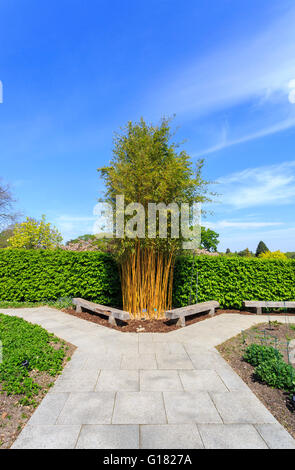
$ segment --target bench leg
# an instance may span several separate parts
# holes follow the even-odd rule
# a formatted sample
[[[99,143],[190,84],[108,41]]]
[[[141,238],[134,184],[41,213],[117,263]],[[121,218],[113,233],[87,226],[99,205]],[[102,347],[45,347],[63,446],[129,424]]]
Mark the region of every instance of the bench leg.
[[[215,308],[211,308],[213,309],[210,309],[209,313],[209,317],[210,315],[211,317],[215,315]]]
[[[256,310],[256,314],[261,315],[262,315],[262,307],[257,307]]]
[[[81,313],[82,311],[81,305],[76,305],[76,311],[77,313]]]
[[[176,324],[178,325],[176,326],[185,327],[185,318],[183,317],[179,317],[179,318]]]
[[[108,319],[108,321],[111,325],[116,326],[116,321],[115,319],[111,314]]]

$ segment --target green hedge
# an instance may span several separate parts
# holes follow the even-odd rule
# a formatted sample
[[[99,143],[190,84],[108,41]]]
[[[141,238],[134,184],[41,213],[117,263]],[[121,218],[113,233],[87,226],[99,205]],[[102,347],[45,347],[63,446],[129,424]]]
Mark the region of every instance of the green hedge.
[[[0,254],[0,301],[30,301],[35,302],[47,300],[54,300],[64,297],[82,297],[103,304],[115,306],[122,306],[120,282],[117,266],[111,255],[100,252],[74,252],[59,250],[11,250],[1,249]],[[196,278],[198,272],[198,294],[197,301],[218,300],[223,308],[242,308],[242,300],[295,300],[295,260],[262,260],[254,258],[248,258],[217,256],[200,256],[195,258],[195,265],[193,256],[182,256],[177,259],[174,274],[173,307],[188,305],[190,297],[190,287],[192,283],[191,296],[191,303],[196,302]]]
[[[223,308],[242,308],[242,300],[295,300],[295,260],[265,260],[254,258],[248,258],[217,256],[199,256],[195,258],[195,266],[193,256],[182,256],[177,259],[174,274],[173,303],[174,307],[186,306],[190,298],[190,287],[192,283],[191,296],[191,303],[196,302],[196,281],[198,272],[198,289],[197,302],[217,300]]]
[[[61,297],[82,297],[103,304],[115,306],[121,306],[121,292],[119,275],[116,264],[110,255],[99,252],[73,252],[61,250],[11,250],[1,249],[0,254],[0,300],[15,301],[32,301],[55,300]]]

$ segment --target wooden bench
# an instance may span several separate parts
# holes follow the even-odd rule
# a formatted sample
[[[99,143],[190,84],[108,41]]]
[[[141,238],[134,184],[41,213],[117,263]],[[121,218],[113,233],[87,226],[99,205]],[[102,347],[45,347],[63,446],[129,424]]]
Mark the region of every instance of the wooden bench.
[[[216,301],[209,301],[207,302],[199,303],[187,306],[166,311],[165,314],[166,318],[172,320],[178,318],[177,325],[183,327],[185,326],[185,318],[192,315],[203,312],[209,312],[209,315],[212,316],[215,314],[215,309],[219,307],[219,303]]]
[[[76,306],[76,311],[81,313],[83,308],[103,315],[108,316],[108,322],[113,325],[116,325],[116,320],[126,321],[130,319],[130,316],[128,312],[107,306],[102,305],[85,300],[81,298],[73,298],[73,302]]]
[[[256,309],[256,314],[262,314],[262,308],[295,308],[295,301],[243,301],[243,306],[246,307]]]

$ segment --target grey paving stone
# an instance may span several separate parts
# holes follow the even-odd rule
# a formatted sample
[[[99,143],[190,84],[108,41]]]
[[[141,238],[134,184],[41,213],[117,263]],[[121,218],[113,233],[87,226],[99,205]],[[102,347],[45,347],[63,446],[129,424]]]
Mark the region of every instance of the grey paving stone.
[[[43,425],[32,425],[27,424],[12,446],[12,449],[74,449],[76,444],[81,427],[79,425],[71,426]]]
[[[124,354],[122,358],[121,367],[121,369],[125,369],[129,370],[134,369],[157,369],[157,365],[156,361],[155,354],[143,354],[131,355],[127,354],[127,355]]]
[[[113,355],[115,354],[107,354],[103,355],[97,354],[92,354],[87,360],[85,366],[84,365],[84,370],[94,371],[99,370],[119,370],[120,368],[122,356],[119,354]]]
[[[84,425],[81,430],[76,447],[78,449],[139,449],[139,425]]]
[[[186,349],[195,369],[199,370],[217,370],[219,365],[219,367],[220,367],[224,366],[225,362],[221,356],[216,352],[205,350],[204,349],[203,354],[201,351],[197,353],[193,352],[189,350],[186,344]]]
[[[114,424],[165,424],[167,421],[164,406],[162,393],[158,392],[117,392],[116,399],[112,422]]]
[[[201,449],[203,446],[196,424],[184,424],[176,425],[170,424],[168,425],[141,425],[140,427],[141,449]]]
[[[249,392],[250,390],[248,386],[247,385],[238,374],[234,372],[230,366],[226,364],[226,365],[221,366],[216,368],[216,371],[229,390],[233,392],[236,391]]]
[[[254,395],[252,392],[246,392],[241,391],[237,392],[213,393],[211,395],[214,402],[225,424],[234,423],[241,424],[245,423],[254,424],[272,423],[276,422],[274,417]]]
[[[214,370],[183,370],[179,372],[180,378],[183,385],[184,390],[189,391],[199,391],[218,392],[224,392],[228,391],[228,390],[220,378]]]
[[[157,354],[159,353],[169,355],[167,354],[181,355],[186,354],[186,352],[182,344],[181,343],[169,342],[156,342],[155,341],[151,342],[139,343],[139,353],[142,354]]]
[[[139,370],[104,370],[100,373],[96,387],[95,391],[139,391]]]
[[[171,370],[140,370],[140,390],[145,391],[173,391],[183,390],[183,388],[177,371]]]
[[[261,424],[256,426],[256,428],[269,447],[269,448],[274,449],[295,449],[295,441],[289,433],[279,424]]]
[[[53,393],[51,394],[47,394],[33,414],[29,421],[28,425],[48,425],[55,424],[56,421],[66,402],[69,397],[69,393]]]
[[[172,370],[185,369],[192,369],[194,368],[192,363],[190,359],[187,354],[176,355],[172,354],[168,355],[160,353],[156,354],[156,358],[159,370],[160,369],[168,369]]]
[[[204,392],[163,392],[167,416],[169,424],[179,423],[183,424],[190,423],[220,423],[222,421],[208,393]]]
[[[72,370],[67,373],[63,373],[57,380],[52,388],[51,388],[49,393],[66,392],[87,392],[94,391],[100,371],[74,371]]]
[[[253,425],[245,424],[200,424],[198,426],[204,445],[206,449],[263,449],[268,448],[266,444]]]
[[[90,392],[86,393],[71,393],[57,421],[57,424],[110,424],[112,416],[115,396],[115,392]]]

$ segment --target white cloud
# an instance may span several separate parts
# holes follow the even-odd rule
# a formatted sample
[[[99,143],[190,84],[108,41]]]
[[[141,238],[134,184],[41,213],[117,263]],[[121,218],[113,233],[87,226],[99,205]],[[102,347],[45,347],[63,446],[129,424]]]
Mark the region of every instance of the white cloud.
[[[245,135],[239,138],[233,139],[228,138],[227,132],[223,132],[223,136],[219,143],[216,144],[201,151],[199,151],[195,154],[193,154],[193,157],[199,157],[207,155],[224,149],[229,147],[247,142],[271,135],[291,128],[295,126],[295,117],[293,118],[289,118],[278,122],[270,126],[263,128],[258,131]]]
[[[235,207],[236,209],[270,204],[275,205],[290,204],[295,202],[295,161],[291,161],[280,164],[249,169],[229,175],[218,180],[220,184],[218,190],[222,195],[221,202]]]
[[[284,224],[281,222],[248,222],[250,221],[243,222],[223,220],[215,222],[206,222],[203,224],[207,227],[216,229],[233,228],[243,230],[248,229],[252,229],[277,226]]]

